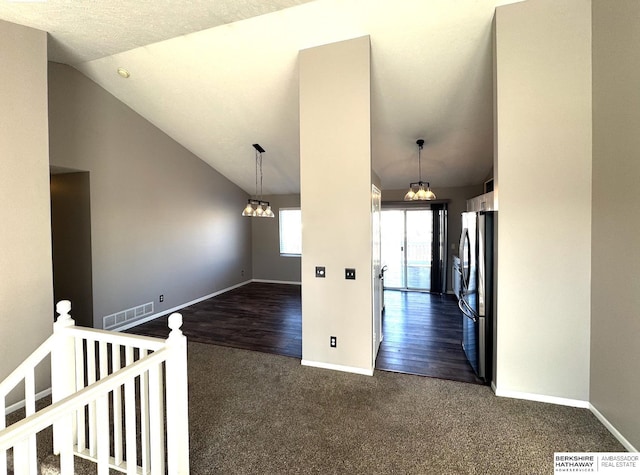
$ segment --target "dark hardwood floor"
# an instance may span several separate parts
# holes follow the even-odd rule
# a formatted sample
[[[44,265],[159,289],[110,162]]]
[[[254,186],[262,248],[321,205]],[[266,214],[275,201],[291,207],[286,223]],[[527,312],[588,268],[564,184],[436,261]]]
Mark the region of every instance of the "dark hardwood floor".
[[[461,345],[462,337],[462,317],[454,296],[391,290],[385,290],[385,309],[382,328],[383,338],[376,361],[376,369],[427,376],[479,384],[484,384],[475,374],[467,360]]]
[[[183,317],[183,325],[182,330],[188,340],[301,358],[302,350],[301,287],[297,285],[262,283],[254,282],[180,310]],[[169,332],[167,325],[168,316],[164,316],[130,329],[130,333],[166,338]]]
[[[302,350],[301,288],[297,285],[262,283],[252,283],[180,310],[183,317],[183,331],[188,340],[301,358]],[[461,318],[454,297],[423,293],[386,290],[385,295],[385,314],[383,322],[383,338],[376,364],[376,369],[435,377],[473,383],[481,383],[467,362],[460,343],[462,336]],[[169,332],[166,315],[130,329],[130,333],[166,338]]]

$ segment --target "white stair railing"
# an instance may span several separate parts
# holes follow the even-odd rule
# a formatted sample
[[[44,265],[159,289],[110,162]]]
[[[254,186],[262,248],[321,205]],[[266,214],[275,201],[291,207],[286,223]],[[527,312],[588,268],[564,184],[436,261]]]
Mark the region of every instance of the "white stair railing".
[[[54,334],[0,384],[0,463],[0,475],[7,474],[7,450],[12,448],[15,474],[37,474],[38,468],[36,434],[49,426],[53,426],[53,453],[60,454],[61,474],[74,474],[74,455],[96,462],[98,474],[107,474],[110,468],[129,474],[187,474],[189,469],[186,339],[181,331],[182,317],[176,313],[169,317],[170,336],[166,340],[76,327],[69,314],[70,302],[62,301],[57,306],[59,316],[54,326]],[[35,370],[51,354],[52,404],[36,412]],[[19,386],[24,385],[26,417],[5,429],[5,397]]]

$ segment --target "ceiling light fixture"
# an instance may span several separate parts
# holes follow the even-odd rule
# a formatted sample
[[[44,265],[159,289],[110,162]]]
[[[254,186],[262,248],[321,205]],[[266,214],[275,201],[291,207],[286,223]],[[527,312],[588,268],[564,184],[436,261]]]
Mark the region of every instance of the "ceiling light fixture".
[[[258,144],[252,144],[256,151],[255,159],[256,173],[256,178],[255,197],[249,199],[247,204],[242,213],[242,216],[251,217],[266,217],[273,218],[274,214],[268,201],[263,201],[263,181],[262,158],[262,154],[266,151]],[[259,195],[258,192],[258,174],[260,178],[259,183]]]
[[[423,149],[424,141],[423,139],[419,139],[415,142],[418,146],[419,175],[419,182],[410,183],[409,191],[405,194],[404,199],[405,201],[424,200],[432,200],[436,199],[436,195],[431,191],[429,182],[423,183],[421,173],[421,150]]]
[[[130,74],[128,70],[124,68],[121,67],[117,69],[118,76],[119,74],[121,77],[126,79],[130,77]]]

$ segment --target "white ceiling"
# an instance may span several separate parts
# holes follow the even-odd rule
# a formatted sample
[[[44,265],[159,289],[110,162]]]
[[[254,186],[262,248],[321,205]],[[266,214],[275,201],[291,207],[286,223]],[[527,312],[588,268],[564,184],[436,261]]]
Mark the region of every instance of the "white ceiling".
[[[49,31],[49,59],[74,66],[250,194],[255,186],[253,142],[264,146],[264,193],[289,193],[299,191],[299,151],[297,54],[301,49],[370,34],[372,62],[372,161],[385,189],[401,189],[417,179],[417,138],[424,138],[423,177],[434,188],[482,183],[491,172],[493,151],[492,82],[492,21],[495,7],[514,0],[190,0],[100,0],[76,2],[57,0],[34,2],[0,0],[0,19]],[[132,76],[125,80],[115,73],[119,66],[129,70]]]

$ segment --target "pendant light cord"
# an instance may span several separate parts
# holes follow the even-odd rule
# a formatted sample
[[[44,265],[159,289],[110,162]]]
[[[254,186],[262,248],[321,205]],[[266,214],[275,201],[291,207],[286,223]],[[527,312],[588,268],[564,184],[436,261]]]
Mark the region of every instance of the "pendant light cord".
[[[255,171],[255,181],[256,179],[255,186],[255,196],[257,200],[258,198],[258,160],[259,154],[258,156],[258,152],[256,149]]]
[[[422,182],[421,173],[421,154],[422,146],[420,145],[418,145],[419,159],[419,181]]]
[[[259,156],[260,179],[260,199],[262,202],[263,198],[263,178],[262,159],[262,153],[260,153]]]

